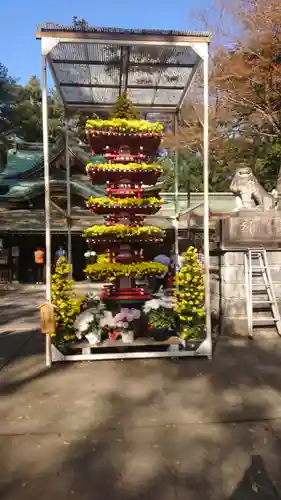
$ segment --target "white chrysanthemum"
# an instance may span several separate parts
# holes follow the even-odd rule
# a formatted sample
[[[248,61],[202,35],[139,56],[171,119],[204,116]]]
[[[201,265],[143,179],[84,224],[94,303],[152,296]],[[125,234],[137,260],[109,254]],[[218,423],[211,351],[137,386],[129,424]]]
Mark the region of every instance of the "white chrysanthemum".
[[[76,319],[74,325],[74,327],[77,332],[76,334],[77,338],[81,339],[84,332],[86,332],[88,329],[93,320],[93,316],[95,313],[95,309],[88,309],[80,314]]]
[[[116,323],[115,319],[110,311],[104,311],[104,315],[102,319],[100,321],[100,326],[103,327],[110,327],[114,328],[116,324]]]
[[[101,341],[100,340],[101,335],[97,333],[88,333],[90,334],[86,334],[85,337],[88,340],[89,344],[97,344]]]

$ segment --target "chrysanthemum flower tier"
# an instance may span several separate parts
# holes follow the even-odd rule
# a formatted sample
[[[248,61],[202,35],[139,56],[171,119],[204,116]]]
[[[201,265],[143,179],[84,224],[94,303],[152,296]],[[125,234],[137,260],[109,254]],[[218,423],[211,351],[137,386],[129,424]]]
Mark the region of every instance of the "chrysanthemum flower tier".
[[[105,214],[105,215],[113,213],[119,217],[126,214],[133,214],[134,217],[139,216],[143,214],[149,215],[153,215],[157,213],[160,209],[164,200],[154,197],[148,197],[138,198],[134,197],[118,198],[97,198],[91,197],[87,203],[87,207],[92,211],[98,214]]]
[[[96,225],[85,230],[84,234],[90,243],[101,244],[106,243],[106,244],[119,242],[120,243],[143,243],[147,242],[154,243],[162,243],[164,234],[163,231],[157,227],[153,226],[144,226],[137,224],[108,223],[103,225]]]
[[[86,123],[86,133],[94,154],[107,154],[110,148],[117,153],[120,147],[125,146],[130,148],[130,154],[137,154],[142,153],[146,155],[154,155],[160,145],[164,129],[163,125],[158,122],[152,123],[145,120],[139,120],[118,118],[114,118],[110,120],[88,120]]]
[[[122,183],[123,179],[129,178],[132,183],[137,183],[151,185],[156,183],[162,172],[162,168],[156,164],[134,163],[122,164],[118,163],[104,164],[99,164],[89,163],[86,168],[88,174],[93,183],[96,184],[115,183],[117,182]]]
[[[119,262],[121,255],[127,252],[126,248],[120,248],[112,258],[113,262],[110,262],[90,264],[86,267],[85,271],[91,280],[112,283],[103,288],[101,296],[103,300],[117,301],[128,304],[142,303],[151,298],[150,295],[144,286],[131,286],[137,280],[142,281],[148,278],[154,278],[161,275],[166,271],[166,267],[161,264],[153,262],[138,261],[136,256],[131,254],[123,259],[131,261],[126,263]]]

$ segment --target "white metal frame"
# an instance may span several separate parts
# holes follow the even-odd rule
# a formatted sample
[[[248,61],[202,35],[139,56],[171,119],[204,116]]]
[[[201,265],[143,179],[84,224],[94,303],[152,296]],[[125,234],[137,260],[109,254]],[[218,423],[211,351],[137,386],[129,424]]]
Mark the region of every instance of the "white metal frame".
[[[42,108],[43,130],[44,159],[45,193],[46,260],[46,301],[51,302],[51,223],[50,200],[49,151],[48,128],[47,79],[46,67],[48,62],[60,95],[62,95],[52,63],[48,56],[51,50],[59,43],[96,43],[129,46],[137,45],[142,46],[166,46],[191,47],[197,54],[197,62],[193,69],[177,106],[169,108],[154,108],[153,112],[158,112],[174,114],[175,119],[174,123],[176,128],[178,115],[196,72],[200,61],[203,61],[204,73],[204,118],[203,125],[204,147],[204,245],[205,280],[206,338],[196,351],[178,351],[175,355],[175,351],[159,352],[125,353],[87,354],[64,356],[52,345],[50,336],[46,336],[46,365],[51,367],[52,361],[67,360],[110,359],[127,358],[162,357],[176,357],[205,356],[212,359],[211,305],[210,296],[209,251],[209,114],[208,54],[210,41],[204,37],[202,42],[193,40],[180,42],[154,41],[119,40],[116,33],[116,40],[106,40],[106,34],[102,39],[90,38],[76,38],[71,36],[71,31],[61,37],[51,37],[42,33],[36,36],[41,39],[42,57]],[[71,178],[68,141],[68,120],[66,120],[65,133],[67,182],[67,212],[68,234],[68,255],[70,262],[72,261],[71,240],[71,207],[70,184]],[[175,230],[176,234],[175,249],[178,257],[178,219],[179,215],[178,204],[178,156],[176,151],[175,158]],[[89,105],[89,110],[98,111],[102,107]],[[72,106],[68,106],[65,110],[66,115]],[[88,106],[80,106],[85,110]],[[150,111],[146,109],[142,108],[142,111]]]

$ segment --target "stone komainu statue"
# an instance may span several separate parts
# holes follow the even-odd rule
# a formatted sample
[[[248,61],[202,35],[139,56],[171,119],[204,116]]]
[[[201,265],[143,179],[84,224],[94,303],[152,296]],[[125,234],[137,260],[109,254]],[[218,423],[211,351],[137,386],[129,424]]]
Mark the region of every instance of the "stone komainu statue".
[[[276,190],[273,190],[271,194],[267,192],[260,184],[252,172],[251,168],[245,167],[243,168],[238,168],[231,182],[230,191],[235,195],[236,201],[236,210],[246,209],[251,209],[255,208],[262,211],[270,211],[278,208],[278,194]]]

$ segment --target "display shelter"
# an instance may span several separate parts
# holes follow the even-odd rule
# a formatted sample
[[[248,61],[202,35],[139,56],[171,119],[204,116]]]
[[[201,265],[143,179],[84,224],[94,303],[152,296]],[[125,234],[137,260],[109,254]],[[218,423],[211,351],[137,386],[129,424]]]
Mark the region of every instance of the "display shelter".
[[[175,356],[200,355],[212,357],[209,258],[209,167],[208,163],[209,149],[208,55],[211,38],[210,32],[143,30],[117,29],[82,26],[69,26],[50,23],[37,26],[36,38],[41,40],[42,60],[42,104],[43,126],[45,192],[46,244],[46,301],[51,303],[51,237],[49,159],[47,66],[49,66],[57,90],[64,105],[65,115],[66,168],[67,174],[67,209],[66,218],[68,226],[68,259],[71,264],[71,207],[70,184],[70,164],[68,154],[68,142],[69,120],[73,112],[82,110],[94,113],[109,112],[120,94],[126,92],[134,107],[144,114],[157,113],[173,116],[173,127],[176,134],[180,112],[190,88],[195,85],[195,79],[198,69],[203,67],[203,94],[204,116],[202,121],[204,144],[204,245],[206,330],[206,339],[196,351],[179,351]],[[175,202],[175,249],[178,256],[178,154],[175,150],[175,180],[174,184]],[[46,365],[52,364],[51,338],[46,335]]]

